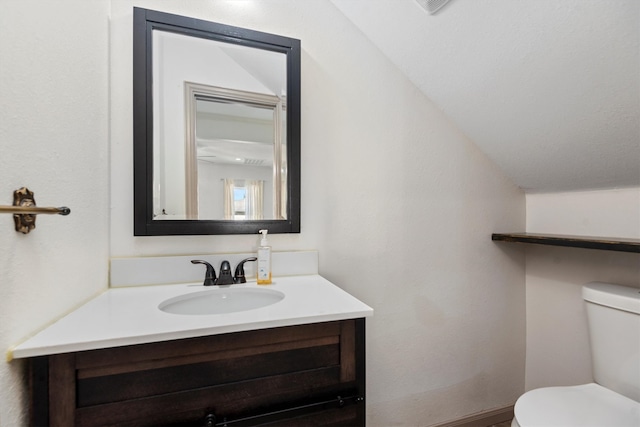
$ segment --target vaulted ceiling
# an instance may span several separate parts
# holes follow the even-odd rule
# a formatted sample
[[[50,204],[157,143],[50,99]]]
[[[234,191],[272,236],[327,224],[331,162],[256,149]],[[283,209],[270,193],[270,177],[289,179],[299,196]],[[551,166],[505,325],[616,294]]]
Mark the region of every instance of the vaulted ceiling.
[[[567,191],[640,185],[640,0],[452,0],[432,16],[414,0],[331,0],[384,54],[519,186],[529,192]]]

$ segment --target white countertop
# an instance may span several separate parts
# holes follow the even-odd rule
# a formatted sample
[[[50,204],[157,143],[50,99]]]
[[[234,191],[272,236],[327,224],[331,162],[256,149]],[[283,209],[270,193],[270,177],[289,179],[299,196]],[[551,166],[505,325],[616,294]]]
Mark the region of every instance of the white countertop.
[[[167,298],[210,289],[199,283],[132,287],[126,288],[111,288],[26,341],[10,350],[10,357],[21,358],[138,344],[285,326],[365,317],[373,315],[373,309],[318,275],[276,277],[272,285],[260,286],[254,282],[232,285],[232,287],[267,288],[285,293],[284,299],[272,305],[256,309],[228,314],[202,315],[183,315],[166,313],[157,308]]]

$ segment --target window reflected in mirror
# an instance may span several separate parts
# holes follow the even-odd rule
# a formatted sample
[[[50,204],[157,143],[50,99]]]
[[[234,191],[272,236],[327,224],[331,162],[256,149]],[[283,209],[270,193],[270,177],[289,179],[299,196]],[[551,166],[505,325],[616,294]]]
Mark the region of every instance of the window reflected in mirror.
[[[259,220],[264,219],[264,212],[269,209],[268,201],[264,196],[264,181],[251,179],[241,180],[223,179],[224,193],[224,219],[231,220]]]

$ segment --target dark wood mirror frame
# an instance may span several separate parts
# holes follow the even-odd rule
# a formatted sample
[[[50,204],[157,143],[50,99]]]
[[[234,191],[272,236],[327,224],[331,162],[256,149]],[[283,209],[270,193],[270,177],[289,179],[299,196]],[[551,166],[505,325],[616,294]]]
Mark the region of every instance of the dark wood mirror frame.
[[[134,236],[168,235],[198,235],[253,234],[262,229],[268,229],[270,233],[300,233],[300,118],[301,46],[299,40],[290,38],[146,9],[134,8],[133,29],[133,103],[134,187]],[[152,29],[157,29],[185,35],[284,53],[286,57],[287,85],[287,118],[286,122],[288,175],[287,184],[287,215],[285,220],[153,220],[153,126],[152,67]]]

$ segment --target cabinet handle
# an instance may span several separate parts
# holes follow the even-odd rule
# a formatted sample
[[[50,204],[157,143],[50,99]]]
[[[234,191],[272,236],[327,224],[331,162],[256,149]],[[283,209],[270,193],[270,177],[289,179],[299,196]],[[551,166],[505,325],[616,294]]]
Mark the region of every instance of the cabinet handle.
[[[214,414],[208,414],[205,418],[205,427],[215,427],[216,422],[216,418]]]

